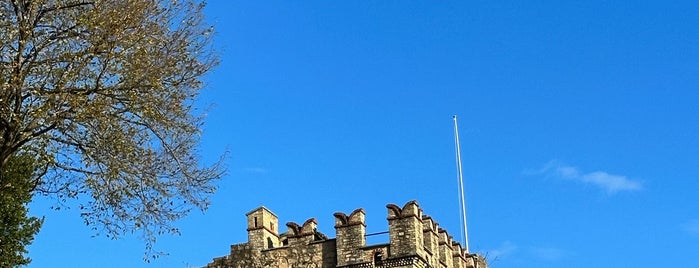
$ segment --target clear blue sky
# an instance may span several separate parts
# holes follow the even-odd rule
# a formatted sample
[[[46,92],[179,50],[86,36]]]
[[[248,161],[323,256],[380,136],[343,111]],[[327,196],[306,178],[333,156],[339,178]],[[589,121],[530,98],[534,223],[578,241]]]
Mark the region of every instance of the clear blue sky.
[[[230,244],[246,242],[245,212],[263,204],[279,215],[281,224],[316,217],[322,231],[334,238],[332,213],[365,207],[369,233],[387,230],[385,204],[417,200],[426,212],[458,238],[459,221],[451,115],[459,114],[467,197],[471,249],[489,256],[492,267],[606,267],[699,267],[699,197],[699,1],[504,1],[210,1],[205,13],[215,25],[222,63],[207,79],[208,86],[200,99],[201,107],[211,103],[200,148],[207,163],[229,148],[228,170],[208,212],[197,212],[177,223],[183,235],[162,237],[156,247],[171,254],[147,264],[141,260],[144,244],[132,235],[115,241],[102,237],[93,238],[75,210],[47,211],[48,201],[36,199],[31,212],[48,217],[31,250],[32,267],[181,267],[206,265],[213,258],[227,254]]]

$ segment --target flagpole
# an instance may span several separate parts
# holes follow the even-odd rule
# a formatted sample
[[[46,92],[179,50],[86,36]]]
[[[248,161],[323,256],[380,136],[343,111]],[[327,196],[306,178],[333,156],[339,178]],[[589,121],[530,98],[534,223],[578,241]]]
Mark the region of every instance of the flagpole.
[[[469,253],[468,235],[466,219],[466,210],[465,195],[463,177],[461,156],[460,143],[458,129],[457,116],[455,115],[453,116],[454,126],[454,132],[456,152],[456,160],[457,164],[460,201],[459,205],[460,205],[461,222],[463,226],[462,234],[466,252]]]

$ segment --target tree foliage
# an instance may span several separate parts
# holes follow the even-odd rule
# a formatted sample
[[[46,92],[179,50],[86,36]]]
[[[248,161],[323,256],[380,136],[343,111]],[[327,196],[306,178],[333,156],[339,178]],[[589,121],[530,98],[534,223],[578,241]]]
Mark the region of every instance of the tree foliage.
[[[39,219],[35,217],[27,217],[28,211],[26,206],[30,202],[32,198],[34,163],[32,158],[28,156],[23,155],[14,157],[7,161],[5,167],[0,176],[3,179],[0,185],[0,267],[14,267],[28,264],[32,260],[24,255],[28,252],[25,247],[33,241],[34,236],[39,230],[43,222],[43,218]]]
[[[203,168],[198,161],[197,147],[203,118],[194,111],[193,102],[203,86],[201,78],[218,62],[211,47],[211,29],[203,20],[203,4],[192,1],[117,0],[0,0],[0,171],[5,170],[12,155],[18,153],[36,156],[35,192],[53,195],[60,199],[77,198],[85,223],[97,231],[111,237],[137,231],[145,238],[148,250],[159,234],[178,232],[171,223],[195,208],[205,209],[208,204],[208,197],[215,189],[215,182],[222,174],[221,162]]]

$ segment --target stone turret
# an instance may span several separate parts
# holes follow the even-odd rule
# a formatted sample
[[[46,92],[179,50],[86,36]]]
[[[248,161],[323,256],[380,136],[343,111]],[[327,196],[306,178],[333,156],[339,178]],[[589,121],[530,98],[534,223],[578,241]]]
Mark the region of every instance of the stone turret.
[[[342,266],[364,262],[364,251],[361,249],[366,246],[366,235],[365,212],[363,209],[356,209],[348,216],[341,212],[334,213],[336,234],[337,258],[337,266]]]
[[[268,249],[280,246],[279,245],[278,222],[278,217],[268,209],[262,206],[251,211],[246,214],[248,226],[247,230],[248,234],[248,245],[255,249]]]
[[[425,258],[423,233],[422,212],[416,201],[410,201],[404,205],[402,209],[396,205],[392,204],[387,205],[388,213],[390,247],[389,258],[397,257],[416,256]]]

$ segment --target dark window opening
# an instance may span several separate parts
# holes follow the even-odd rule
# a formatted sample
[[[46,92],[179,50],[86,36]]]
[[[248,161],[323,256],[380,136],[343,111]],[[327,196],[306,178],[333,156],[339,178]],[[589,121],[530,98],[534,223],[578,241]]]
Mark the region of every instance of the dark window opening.
[[[254,227],[258,227],[258,222],[257,217],[254,217]]]
[[[383,252],[381,251],[378,251],[374,252],[374,263],[377,264],[381,262],[383,258]]]
[[[274,248],[274,245],[272,239],[269,237],[267,237],[267,245],[268,247],[266,248]]]

